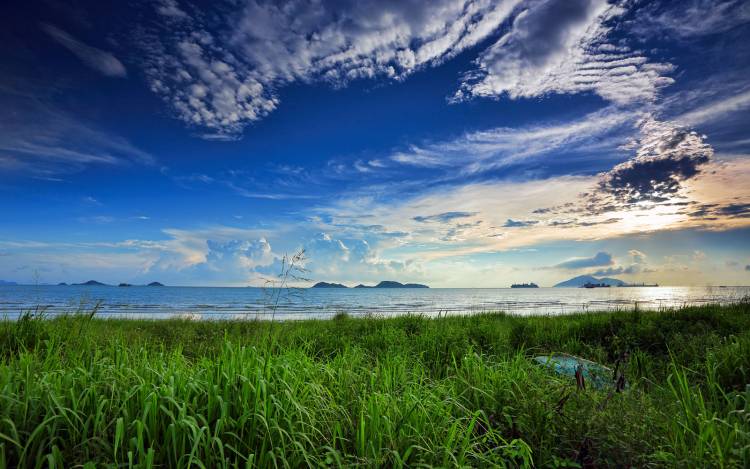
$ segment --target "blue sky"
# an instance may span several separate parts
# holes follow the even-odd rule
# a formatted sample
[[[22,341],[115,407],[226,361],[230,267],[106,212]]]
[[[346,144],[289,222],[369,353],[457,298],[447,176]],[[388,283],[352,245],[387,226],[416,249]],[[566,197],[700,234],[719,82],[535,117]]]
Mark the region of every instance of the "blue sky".
[[[311,279],[352,284],[390,279],[448,287],[495,287],[528,280],[548,286],[579,274],[610,275],[629,281],[668,284],[749,284],[750,273],[750,6],[741,0],[631,1],[579,0],[294,2],[161,0],[113,4],[49,1],[4,5],[0,33],[0,279],[21,282],[77,282],[94,278],[109,283],[158,281],[178,285],[257,285],[278,269],[280,256],[306,248]]]

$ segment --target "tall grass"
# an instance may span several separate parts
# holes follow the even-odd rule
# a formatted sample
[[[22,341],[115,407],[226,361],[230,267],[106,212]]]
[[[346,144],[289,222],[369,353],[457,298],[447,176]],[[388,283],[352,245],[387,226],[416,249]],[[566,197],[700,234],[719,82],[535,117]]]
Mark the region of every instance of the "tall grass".
[[[499,314],[433,319],[411,316],[389,319],[353,319],[342,315],[336,320],[269,324],[261,321],[216,322],[100,320],[84,314],[52,319],[35,314],[0,323],[0,467],[398,467],[570,467],[615,466],[748,467],[750,460],[748,366],[750,359],[750,307],[742,305],[694,308],[652,313],[587,314],[555,318],[519,318]],[[576,389],[574,381],[554,374],[528,360],[532,355],[553,352],[570,352],[611,365],[625,355],[630,386],[622,393]]]

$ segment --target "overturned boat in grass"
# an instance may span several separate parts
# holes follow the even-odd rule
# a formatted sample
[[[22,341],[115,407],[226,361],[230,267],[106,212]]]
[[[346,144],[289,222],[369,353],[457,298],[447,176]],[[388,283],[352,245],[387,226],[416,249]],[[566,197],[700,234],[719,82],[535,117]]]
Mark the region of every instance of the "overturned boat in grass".
[[[585,388],[586,384],[589,384],[596,389],[613,389],[620,391],[626,387],[624,376],[621,372],[600,364],[583,358],[568,354],[562,353],[547,355],[534,357],[534,361],[542,365],[550,368],[557,374],[575,379],[579,388]]]

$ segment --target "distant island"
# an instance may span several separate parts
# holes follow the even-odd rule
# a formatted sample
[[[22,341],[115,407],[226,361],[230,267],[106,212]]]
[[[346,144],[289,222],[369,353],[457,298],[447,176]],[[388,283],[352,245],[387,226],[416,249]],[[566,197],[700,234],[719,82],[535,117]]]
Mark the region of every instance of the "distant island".
[[[627,284],[623,281],[615,278],[599,278],[588,275],[581,275],[555,285],[553,287],[583,287],[588,284],[598,286],[622,286]]]
[[[510,288],[539,288],[538,285],[532,282],[531,283],[513,284],[512,284]]]
[[[81,283],[74,283],[70,285],[79,286],[107,286],[107,284],[102,283],[95,280],[89,280],[89,281]]]
[[[16,282],[0,280],[0,286],[14,286],[18,284]]]
[[[312,288],[348,288],[347,286],[339,283],[319,282],[312,286]]]
[[[76,286],[110,286],[110,285],[94,280],[90,280],[82,283],[72,283],[69,285]],[[150,283],[146,285],[140,285],[140,286],[157,287],[162,287],[166,285],[156,281]],[[123,282],[118,284],[118,287],[128,287],[139,286],[127,283]],[[56,285],[61,286],[67,286],[68,284],[64,282],[61,282]]]
[[[409,283],[403,284],[399,282],[393,281],[380,281],[377,285],[373,286],[368,286],[360,284],[353,288],[429,288],[429,286],[421,284],[413,283]]]
[[[429,288],[429,286],[421,284],[413,283],[409,283],[403,284],[399,282],[393,281],[380,281],[377,285],[373,286],[369,286],[360,284],[352,288]],[[310,288],[350,288],[345,285],[339,283],[319,282],[314,285]]]

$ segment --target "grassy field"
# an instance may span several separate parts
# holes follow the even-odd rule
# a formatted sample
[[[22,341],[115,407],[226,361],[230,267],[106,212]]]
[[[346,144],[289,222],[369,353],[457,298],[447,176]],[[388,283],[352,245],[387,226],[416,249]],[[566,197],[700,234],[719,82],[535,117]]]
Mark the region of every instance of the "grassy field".
[[[340,314],[335,320],[276,323],[244,321],[220,322],[105,320],[82,314],[47,320],[28,313],[21,320],[0,322],[0,467],[300,467],[304,466],[421,467],[428,466],[525,467],[750,467],[750,303],[723,307],[709,306],[654,313],[624,312],[521,319],[501,314],[429,319],[413,316],[390,319],[353,319]],[[550,352],[569,352],[612,366],[623,358],[629,387],[620,393],[592,389],[578,390],[574,381],[535,364],[529,358]]]

